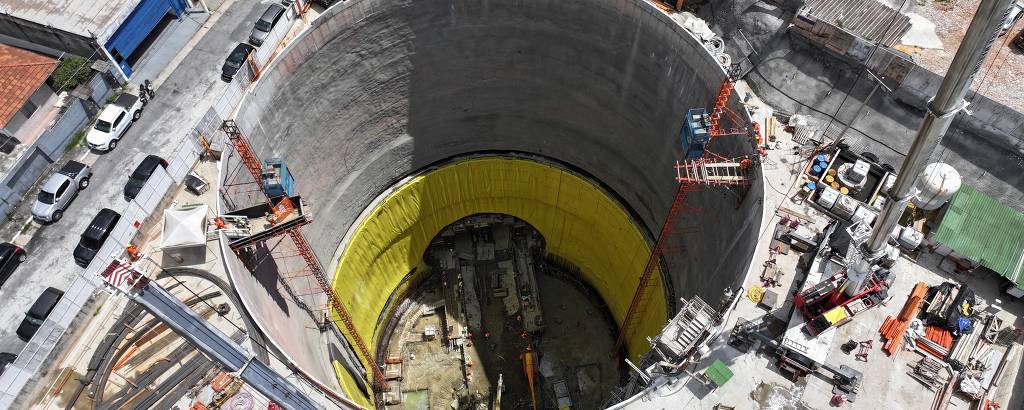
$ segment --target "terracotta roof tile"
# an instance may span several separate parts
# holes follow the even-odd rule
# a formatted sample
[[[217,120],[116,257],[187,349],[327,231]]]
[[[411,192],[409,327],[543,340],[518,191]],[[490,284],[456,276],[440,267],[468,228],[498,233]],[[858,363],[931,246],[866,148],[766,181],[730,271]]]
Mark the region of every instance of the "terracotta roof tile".
[[[0,43],[0,128],[4,127],[7,123],[35,91],[47,78],[58,63],[56,60],[28,51],[6,45]]]

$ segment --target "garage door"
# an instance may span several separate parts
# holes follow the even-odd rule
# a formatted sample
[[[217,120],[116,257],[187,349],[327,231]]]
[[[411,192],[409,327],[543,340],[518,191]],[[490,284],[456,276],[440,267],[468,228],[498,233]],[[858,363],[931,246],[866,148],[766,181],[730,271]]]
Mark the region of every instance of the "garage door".
[[[184,0],[142,0],[136,8],[122,24],[106,44],[106,48],[118,63],[126,75],[131,75],[131,68],[128,63],[127,59],[160,22],[168,12],[173,12],[176,16],[181,16],[185,9]]]

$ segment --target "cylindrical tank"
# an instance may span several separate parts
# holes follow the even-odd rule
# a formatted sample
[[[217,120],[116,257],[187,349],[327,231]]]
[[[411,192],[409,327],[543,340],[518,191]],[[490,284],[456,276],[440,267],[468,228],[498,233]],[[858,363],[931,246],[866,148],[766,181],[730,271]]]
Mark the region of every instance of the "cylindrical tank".
[[[959,189],[961,185],[961,178],[958,172],[950,165],[943,163],[933,163],[928,165],[920,175],[916,184],[918,191],[914,198],[914,204],[919,208],[923,210],[933,210],[938,208],[951,199]]]

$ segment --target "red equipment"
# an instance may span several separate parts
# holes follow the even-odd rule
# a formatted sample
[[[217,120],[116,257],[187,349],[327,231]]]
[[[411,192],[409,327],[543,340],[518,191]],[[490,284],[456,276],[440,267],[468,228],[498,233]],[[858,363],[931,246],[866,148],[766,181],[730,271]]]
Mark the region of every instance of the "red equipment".
[[[832,327],[838,327],[851,320],[854,315],[877,305],[884,301],[888,296],[887,290],[892,283],[888,280],[890,274],[888,270],[882,269],[875,272],[869,280],[869,285],[865,289],[853,296],[846,295],[845,290],[847,284],[845,268],[832,277],[817,284],[796,295],[794,299],[794,305],[808,320],[804,328],[807,333],[814,336]]]

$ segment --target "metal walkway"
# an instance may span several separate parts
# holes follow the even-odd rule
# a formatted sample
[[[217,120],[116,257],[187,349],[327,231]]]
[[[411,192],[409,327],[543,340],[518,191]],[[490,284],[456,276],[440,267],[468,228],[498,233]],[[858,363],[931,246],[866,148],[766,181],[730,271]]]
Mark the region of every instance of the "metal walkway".
[[[689,160],[677,161],[675,166],[677,173],[676,179],[678,183],[688,184],[711,185],[729,185],[736,186],[749,185],[751,181],[746,171],[752,163],[750,159],[732,160],[722,160],[703,158]]]

